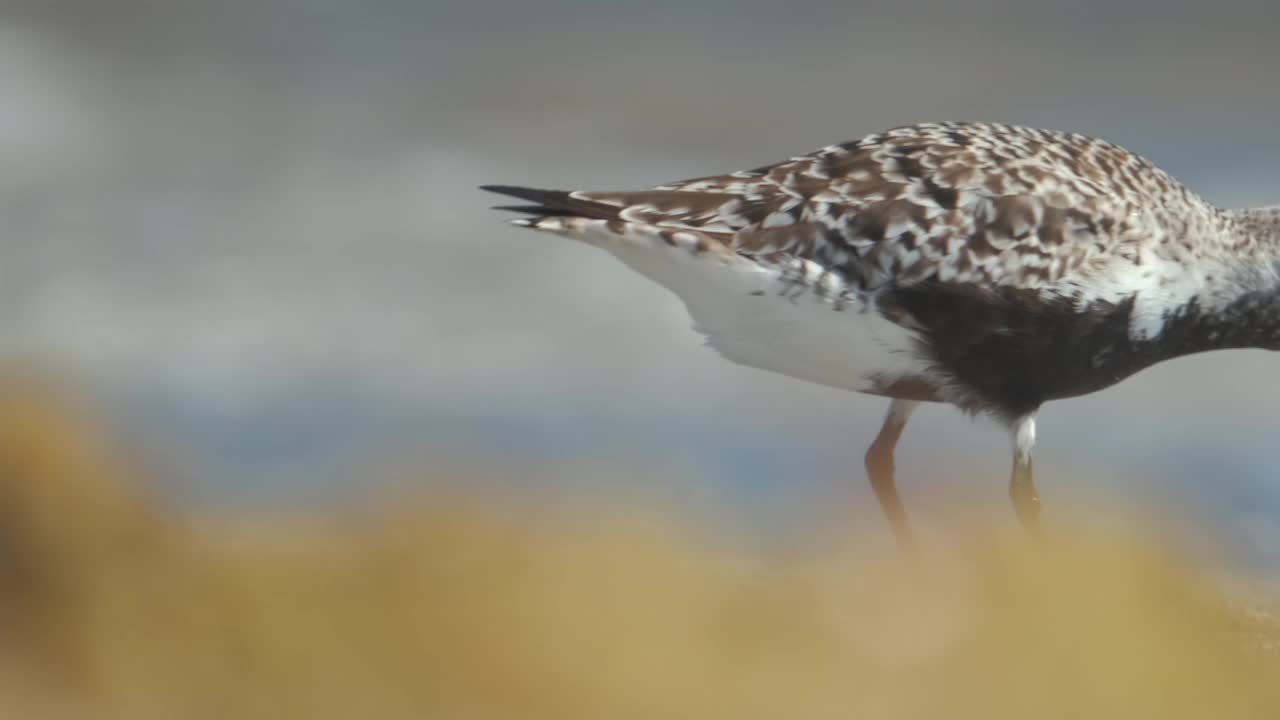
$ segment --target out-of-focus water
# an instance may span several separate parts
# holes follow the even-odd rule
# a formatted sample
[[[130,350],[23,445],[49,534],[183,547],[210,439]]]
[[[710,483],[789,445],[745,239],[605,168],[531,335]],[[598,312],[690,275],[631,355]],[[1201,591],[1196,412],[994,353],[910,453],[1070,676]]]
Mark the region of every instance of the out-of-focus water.
[[[884,403],[729,365],[701,346],[676,300],[591,248],[505,228],[475,185],[491,182],[622,188],[759,165],[901,122],[990,118],[1104,135],[1154,159],[1213,201],[1233,206],[1280,201],[1277,8],[1268,2],[986,3],[960,11],[940,2],[910,10],[887,3],[661,3],[657,4],[314,2],[9,2],[0,13],[0,187],[0,353],[63,367],[86,381],[148,443],[187,448],[199,469],[183,492],[199,498],[302,496],[334,490],[366,456],[428,457],[437,462],[538,468],[532,475],[595,481],[601,462],[687,476],[712,502],[740,503],[763,522],[834,496],[864,500],[860,452],[877,427]],[[1042,415],[1038,461],[1045,500],[1106,491],[1134,504],[1183,503],[1212,518],[1265,561],[1280,547],[1280,491],[1274,482],[1277,359],[1259,351],[1199,356],[1157,367],[1101,395],[1050,405]],[[993,429],[942,408],[922,411],[904,439],[899,475],[909,503],[937,510],[959,493],[1004,502],[1007,441]]]

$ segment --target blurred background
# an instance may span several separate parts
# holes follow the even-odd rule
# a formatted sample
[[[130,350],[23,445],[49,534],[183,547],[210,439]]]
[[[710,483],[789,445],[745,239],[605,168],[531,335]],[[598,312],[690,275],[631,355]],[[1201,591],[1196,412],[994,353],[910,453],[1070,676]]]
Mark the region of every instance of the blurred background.
[[[942,119],[986,119],[1092,132],[1146,154],[1214,202],[1235,206],[1280,201],[1278,6],[1269,2],[823,2],[538,2],[7,0],[0,6],[0,187],[0,356],[65,372],[99,395],[117,423],[182,466],[165,491],[204,505],[327,502],[367,490],[352,468],[430,462],[476,476],[520,474],[524,487],[571,482],[578,492],[608,492],[663,476],[677,492],[772,533],[809,520],[821,509],[870,503],[860,465],[885,403],[729,365],[701,345],[677,300],[600,252],[506,227],[478,183],[624,188],[759,165],[901,123]],[[1101,395],[1051,404],[1042,415],[1037,461],[1047,506],[1082,490],[1141,507],[1176,504],[1228,534],[1249,563],[1280,563],[1274,358],[1258,351],[1199,356],[1154,368]],[[1008,458],[1003,433],[944,408],[927,408],[911,425],[900,452],[900,483],[910,506],[930,518],[960,497],[1004,505]]]
[[[428,534],[417,552],[446,585],[466,576],[478,584],[447,602],[402,588],[403,566],[341,544],[346,531],[302,532],[314,563],[296,565],[293,548],[214,562],[164,542],[143,501],[118,499],[117,478],[192,514],[351,508],[368,498],[413,493],[432,503],[459,488],[568,503],[661,497],[715,518],[747,540],[770,544],[820,526],[848,526],[888,540],[860,467],[886,403],[730,365],[702,346],[677,299],[590,247],[505,227],[479,183],[618,189],[757,166],[906,122],[973,118],[1098,134],[1151,158],[1213,202],[1233,206],[1280,202],[1280,5],[1264,0],[877,2],[395,0],[0,0],[0,364],[60,381],[147,470],[129,470],[80,447],[95,435],[41,401],[17,401],[0,448],[0,581],[0,618],[25,617],[57,599],[41,648],[94,647],[99,682],[129,703],[155,699],[150,672],[177,666],[170,688],[215,717],[225,684],[252,693],[260,666],[294,667],[268,684],[301,689],[326,676],[372,682],[360,702],[381,700],[415,655],[388,655],[365,677],[354,666],[295,663],[401,634],[369,619],[409,612],[426,648],[454,615],[414,615],[412,608],[463,607],[515,588],[458,571],[439,547],[488,547],[475,562],[501,576],[521,553],[480,530]],[[1099,395],[1051,404],[1041,415],[1037,467],[1047,518],[1073,504],[1101,516],[1118,507],[1181,518],[1180,537],[1227,548],[1213,566],[1267,579],[1280,567],[1276,359],[1261,351],[1203,355],[1158,366]],[[917,414],[899,450],[899,488],[926,534],[946,532],[961,506],[1013,523],[1006,499],[1007,439],[996,428],[932,406]],[[669,558],[648,541],[585,558],[584,568],[649,567],[620,588],[688,587],[691,596],[661,596],[674,617],[722,595],[649,558]],[[173,648],[139,646],[147,661],[121,662],[154,619],[157,606],[191,610],[163,616],[176,627],[237,628]],[[229,605],[262,613],[201,612],[207,572],[249,589],[225,594]],[[790,604],[750,595],[743,628],[765,611],[780,624],[756,649],[784,637]],[[167,660],[211,641],[220,671],[203,674]],[[316,717],[343,705],[266,706],[263,717]],[[1123,561],[1092,582],[1057,578],[1077,592],[1136,575]],[[558,588],[581,557],[552,555],[547,583]],[[326,589],[380,587],[370,605]],[[806,679],[821,678],[830,658],[785,646],[816,664]],[[209,546],[235,546],[258,535],[222,532]],[[565,639],[569,616],[546,623],[548,638]],[[656,640],[652,667],[666,667],[671,645]],[[501,677],[523,687],[536,660]],[[306,598],[328,598],[328,609],[297,615]],[[599,644],[604,620],[581,636]],[[1085,551],[1081,565],[1112,556]],[[69,641],[62,627],[90,628]]]

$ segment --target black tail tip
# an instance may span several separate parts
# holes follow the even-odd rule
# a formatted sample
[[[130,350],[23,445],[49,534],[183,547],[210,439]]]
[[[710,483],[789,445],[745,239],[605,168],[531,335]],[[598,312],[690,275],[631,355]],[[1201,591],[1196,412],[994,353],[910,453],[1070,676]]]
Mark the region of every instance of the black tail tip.
[[[499,185],[480,185],[479,189],[497,194],[508,196],[545,206],[561,209],[567,208],[570,197],[568,191],[539,189],[519,186]]]
[[[489,209],[500,211],[519,213],[535,216],[549,216],[558,214],[558,210],[541,205],[503,205],[499,206],[493,206]]]
[[[491,184],[477,186],[479,190],[510,196],[523,189],[517,186],[514,186]]]

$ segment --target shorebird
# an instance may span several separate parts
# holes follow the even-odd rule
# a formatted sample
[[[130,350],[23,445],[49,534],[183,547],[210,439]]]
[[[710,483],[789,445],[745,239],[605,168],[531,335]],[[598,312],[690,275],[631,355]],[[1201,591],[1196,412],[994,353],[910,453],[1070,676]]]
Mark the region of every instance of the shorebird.
[[[1008,489],[1018,517],[1034,533],[1039,525],[1040,502],[1031,471],[1036,417],[1044,402],[1100,391],[1155,363],[1187,354],[1226,348],[1280,348],[1280,207],[1231,210],[1212,206],[1153,163],[1112,143],[1085,135],[1004,124],[947,122],[898,127],[757,169],[679,181],[633,192],[558,191],[506,186],[483,187],[532,204],[499,208],[525,214],[512,223],[601,247],[679,297],[710,346],[733,362],[828,386],[891,398],[888,412],[864,459],[870,482],[900,544],[911,546],[912,532],[895,485],[893,452],[909,417],[920,402],[946,403],[996,421],[1011,437],[1013,465]]]

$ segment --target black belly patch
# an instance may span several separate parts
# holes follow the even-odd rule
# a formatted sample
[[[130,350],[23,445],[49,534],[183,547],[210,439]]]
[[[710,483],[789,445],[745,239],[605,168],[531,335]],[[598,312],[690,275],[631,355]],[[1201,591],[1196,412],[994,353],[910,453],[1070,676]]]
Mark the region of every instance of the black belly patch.
[[[960,396],[957,401],[966,411],[994,413],[1009,420],[1030,413],[1046,401],[1087,394],[1116,383],[1143,368],[1177,353],[1185,343],[1173,337],[1169,343],[1135,342],[1128,336],[1134,301],[1131,297],[1120,303],[1096,302],[1082,308],[1070,298],[1046,298],[1038,292],[1011,288],[981,288],[958,284],[934,282],[887,290],[880,298],[880,306],[885,315],[920,329],[921,347],[941,374],[953,381]]]

